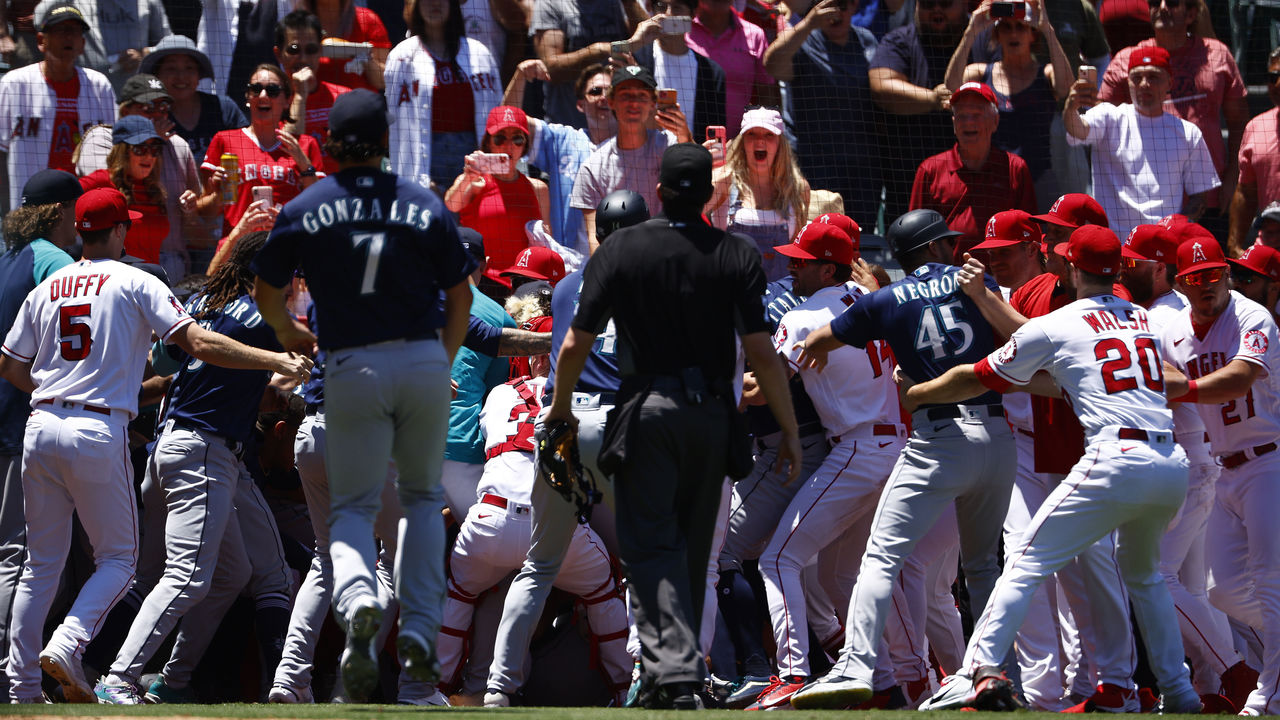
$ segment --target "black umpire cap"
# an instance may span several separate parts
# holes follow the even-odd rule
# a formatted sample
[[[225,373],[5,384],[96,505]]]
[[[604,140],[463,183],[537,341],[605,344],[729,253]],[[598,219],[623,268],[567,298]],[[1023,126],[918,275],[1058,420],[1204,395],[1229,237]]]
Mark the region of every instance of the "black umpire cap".
[[[888,228],[886,237],[895,258],[939,240],[964,234],[951,230],[941,214],[931,209],[917,209],[900,216]]]
[[[23,186],[21,207],[29,207],[75,201],[83,194],[82,186],[75,176],[66,171],[54,169],[43,169],[31,176]]]

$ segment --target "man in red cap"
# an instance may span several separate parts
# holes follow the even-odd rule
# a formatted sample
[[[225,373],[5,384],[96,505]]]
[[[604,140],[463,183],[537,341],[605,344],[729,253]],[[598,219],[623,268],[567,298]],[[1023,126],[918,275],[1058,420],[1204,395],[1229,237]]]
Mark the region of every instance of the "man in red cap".
[[[1251,300],[1260,304],[1276,316],[1277,300],[1280,300],[1280,252],[1271,247],[1260,244],[1255,244],[1245,249],[1238,259],[1228,259],[1233,288]]]
[[[958,265],[965,253],[982,239],[983,227],[995,212],[1012,208],[1033,212],[1036,208],[1034,185],[1027,165],[1021,158],[994,147],[991,141],[999,121],[995,95],[990,86],[977,82],[969,82],[960,86],[951,97],[951,106],[956,143],[952,149],[926,159],[917,170],[911,194],[910,209],[928,208],[940,212],[946,219],[949,228],[963,234],[956,242],[955,259]]]
[[[986,225],[984,240],[972,248],[972,252],[985,260],[985,265],[1000,286],[1012,292],[1043,272],[1041,250],[1044,234],[1031,215],[1022,210],[1008,210],[994,214]]]
[[[1178,250],[1178,288],[1189,300],[1189,308],[1163,329],[1160,348],[1163,358],[1186,377],[1169,374],[1167,392],[1171,401],[1193,404],[1206,428],[1211,450],[1221,468],[1205,538],[1206,562],[1215,582],[1208,599],[1233,619],[1252,627],[1264,646],[1259,679],[1240,711],[1242,715],[1280,714],[1280,562],[1275,555],[1280,543],[1280,525],[1274,522],[1275,509],[1280,503],[1280,489],[1274,481],[1280,470],[1280,397],[1270,376],[1278,365],[1276,324],[1268,310],[1230,291],[1227,275],[1230,268],[1218,243],[1199,239],[1182,243]]]
[[[566,274],[565,263],[559,254],[549,248],[538,246],[531,246],[521,251],[517,256],[514,264],[500,273],[502,276],[510,278],[513,292],[525,283],[532,281],[547,281],[554,287]]]
[[[833,448],[816,472],[808,478],[792,499],[759,560],[776,643],[777,682],[765,689],[748,709],[765,710],[790,707],[790,699],[809,676],[809,623],[801,572],[819,552],[835,542],[859,555],[870,527],[869,522],[884,483],[906,441],[906,429],[901,423],[887,344],[880,339],[862,349],[846,345],[831,353],[828,367],[821,372],[796,366],[797,345],[868,293],[868,289],[848,281],[858,254],[850,235],[834,225],[812,221],[801,231],[793,243],[774,248],[789,258],[794,293],[809,298],[784,315],[774,336],[775,347],[788,362],[789,373],[799,373]],[[832,552],[821,555],[819,573],[826,577],[857,572],[849,563],[832,563],[842,553]]]
[[[1009,549],[1003,573],[974,629],[963,665],[922,708],[939,710],[963,707],[998,709],[1014,706],[1011,686],[1000,671],[1032,594],[1045,578],[1114,533],[1122,539],[1115,546],[1121,570],[1162,696],[1163,712],[1200,712],[1201,702],[1189,680],[1180,639],[1166,631],[1177,621],[1173,602],[1157,571],[1157,541],[1177,511],[1187,483],[1186,457],[1173,440],[1171,412],[1166,407],[1161,359],[1144,310],[1114,296],[1111,290],[1122,262],[1122,244],[1112,231],[1091,224],[1074,231],[1065,252],[1081,298],[1068,306],[1021,325],[1006,344],[975,365],[957,365],[941,376],[908,389],[905,406],[962,400],[989,390],[1004,392],[1034,384],[1037,373],[1047,372],[1054,383],[1037,391],[1060,389],[1069,398],[1088,434],[1087,458],[1046,498],[1019,545]],[[1118,585],[1114,574],[1108,584]]]
[[[1208,193],[1222,185],[1202,133],[1196,126],[1164,111],[1172,82],[1169,53],[1159,46],[1139,49],[1129,55],[1128,80],[1132,103],[1118,106],[1096,102],[1094,87],[1086,81],[1076,81],[1062,113],[1070,144],[1093,146],[1093,190],[1111,222],[1112,230],[1125,237],[1135,225],[1155,222],[1168,213],[1179,212],[1194,220],[1203,213]],[[1081,107],[1090,107],[1083,116],[1079,112]]]

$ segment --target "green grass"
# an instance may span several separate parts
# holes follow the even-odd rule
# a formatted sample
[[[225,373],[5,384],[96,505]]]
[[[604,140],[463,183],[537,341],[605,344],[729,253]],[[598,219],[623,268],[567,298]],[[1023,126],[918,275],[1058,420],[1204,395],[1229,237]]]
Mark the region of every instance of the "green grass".
[[[629,720],[653,720],[689,717],[687,713],[633,709],[617,710],[602,708],[512,708],[497,710],[474,707],[436,708],[389,705],[269,705],[264,704],[188,705],[154,705],[132,706],[58,704],[54,705],[0,705],[0,714],[56,717],[104,717],[127,716],[150,717],[207,717],[252,719],[265,718],[307,719],[405,717],[423,712],[476,715],[499,713],[503,716],[528,720],[592,720],[614,717]],[[905,720],[907,711],[791,711],[784,716],[789,720],[801,720],[842,716],[865,718],[869,720]],[[945,711],[920,715],[921,720],[974,720],[980,714],[969,712]],[[719,710],[705,712],[727,717],[743,711]]]

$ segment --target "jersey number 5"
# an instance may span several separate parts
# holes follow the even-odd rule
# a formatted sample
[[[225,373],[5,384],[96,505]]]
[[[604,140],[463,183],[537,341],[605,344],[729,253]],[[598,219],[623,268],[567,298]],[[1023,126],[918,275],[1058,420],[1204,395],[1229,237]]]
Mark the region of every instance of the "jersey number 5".
[[[1103,362],[1101,369],[1105,389],[1108,395],[1134,389],[1138,386],[1136,377],[1117,377],[1117,373],[1128,369],[1133,363],[1133,354],[1137,354],[1139,367],[1145,387],[1157,392],[1163,392],[1164,388],[1162,363],[1154,342],[1151,338],[1142,337],[1134,340],[1135,351],[1131,352],[1129,346],[1120,338],[1107,338],[1099,341],[1095,346],[1095,359]]]
[[[88,321],[91,311],[91,304],[85,304],[61,306],[59,310],[60,353],[63,359],[70,361],[81,361],[89,355],[92,341]]]

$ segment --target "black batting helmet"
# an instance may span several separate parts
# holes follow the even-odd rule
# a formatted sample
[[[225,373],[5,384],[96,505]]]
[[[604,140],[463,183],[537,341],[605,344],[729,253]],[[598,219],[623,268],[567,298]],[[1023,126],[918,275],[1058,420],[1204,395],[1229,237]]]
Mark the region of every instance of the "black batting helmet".
[[[617,190],[607,195],[597,206],[595,220],[595,231],[597,243],[602,242],[616,230],[643,222],[651,218],[643,195],[630,190]]]
[[[891,249],[895,257],[899,256],[938,240],[963,234],[949,229],[943,216],[936,211],[928,209],[917,209],[900,216],[888,228],[886,236]]]

